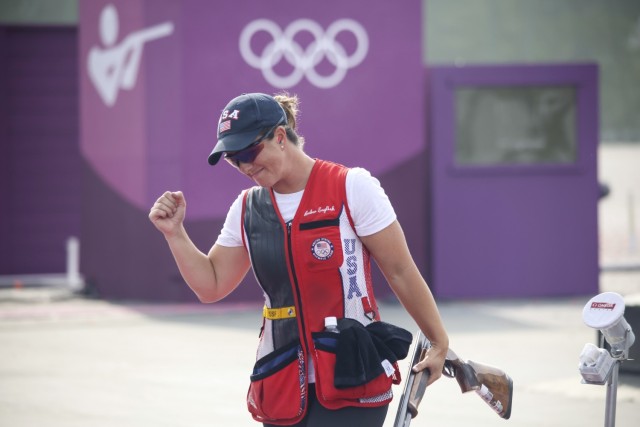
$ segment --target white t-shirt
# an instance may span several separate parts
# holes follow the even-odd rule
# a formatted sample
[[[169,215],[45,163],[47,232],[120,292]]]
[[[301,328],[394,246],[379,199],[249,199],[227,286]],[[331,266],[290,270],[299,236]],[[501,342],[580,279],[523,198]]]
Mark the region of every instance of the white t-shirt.
[[[352,168],[347,172],[346,183],[346,192],[347,200],[355,227],[357,236],[368,236],[384,229],[396,220],[396,215],[387,195],[377,179],[370,174],[365,168]],[[235,247],[242,246],[241,224],[243,191],[237,198],[229,209],[224,225],[217,239],[216,244],[227,247]],[[300,203],[304,190],[295,193],[281,194],[274,192],[278,208],[285,222],[292,220]]]
[[[353,168],[348,170],[346,180],[346,192],[347,200],[355,227],[357,236],[368,236],[384,229],[396,220],[396,215],[387,195],[381,186],[379,180],[372,176],[369,171],[362,168]],[[234,247],[243,246],[241,232],[243,191],[237,198],[231,206],[222,229],[215,244],[227,247]],[[293,219],[301,201],[304,190],[289,194],[282,194],[275,192],[275,197],[278,208],[285,222]],[[311,383],[315,382],[315,369],[313,363],[308,363],[308,381]]]

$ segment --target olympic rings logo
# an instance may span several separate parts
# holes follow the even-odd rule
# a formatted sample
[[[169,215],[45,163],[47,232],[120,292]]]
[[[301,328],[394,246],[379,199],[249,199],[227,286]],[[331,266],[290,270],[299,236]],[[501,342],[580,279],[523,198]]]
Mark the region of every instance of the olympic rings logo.
[[[369,42],[367,33],[361,24],[351,19],[341,19],[332,23],[325,32],[319,24],[309,19],[299,19],[288,25],[284,31],[273,21],[266,19],[259,19],[251,22],[244,28],[240,35],[239,44],[240,52],[244,60],[251,66],[262,71],[264,77],[272,86],[283,89],[293,87],[306,77],[308,81],[317,87],[325,89],[338,85],[345,77],[348,70],[360,64],[367,55]],[[336,38],[341,32],[349,32],[356,38],[356,49],[350,56]],[[258,55],[251,48],[252,39],[260,32],[267,32],[271,40]],[[274,66],[284,59],[294,68],[288,75],[280,75],[274,70]],[[328,75],[320,75],[315,68],[322,62],[325,57],[335,69]],[[305,48],[295,41],[296,34],[306,32],[312,35],[314,40]]]

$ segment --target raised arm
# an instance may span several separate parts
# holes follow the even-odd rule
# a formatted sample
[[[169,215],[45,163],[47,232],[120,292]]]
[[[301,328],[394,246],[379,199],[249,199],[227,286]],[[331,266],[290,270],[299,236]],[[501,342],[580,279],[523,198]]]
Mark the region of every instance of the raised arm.
[[[168,244],[183,278],[188,285],[202,302],[214,302],[223,298],[235,289],[246,274],[250,265],[249,259],[244,247],[226,247],[218,245],[214,245],[207,255],[201,252],[190,239],[183,223],[186,211],[186,201],[182,192],[165,192],[154,204],[149,214],[149,219],[164,236]]]
[[[436,303],[428,286],[418,269],[409,251],[403,231],[398,221],[394,221],[391,225],[378,232],[368,236],[361,237],[362,242],[368,249],[383,273],[391,288],[407,311],[415,321],[420,329],[431,342],[432,346],[422,361],[416,365],[415,370],[419,371],[426,368],[430,370],[429,384],[441,377],[443,367],[449,344],[448,336],[442,322]]]

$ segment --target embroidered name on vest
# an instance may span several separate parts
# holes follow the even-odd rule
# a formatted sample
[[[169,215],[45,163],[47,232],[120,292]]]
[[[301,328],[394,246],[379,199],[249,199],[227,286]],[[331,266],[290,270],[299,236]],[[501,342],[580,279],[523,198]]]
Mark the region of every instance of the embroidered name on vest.
[[[329,212],[334,212],[335,210],[335,206],[331,205],[333,206],[318,207],[317,209],[309,209],[305,211],[304,215],[305,217],[307,216],[316,214],[321,213],[321,214]]]
[[[349,276],[349,286],[347,298],[352,299],[354,295],[361,298],[362,294],[357,283],[357,277],[356,275],[358,266],[357,263],[357,258],[355,254],[356,246],[356,239],[344,239],[344,251],[347,256],[346,261],[347,269],[347,273]]]

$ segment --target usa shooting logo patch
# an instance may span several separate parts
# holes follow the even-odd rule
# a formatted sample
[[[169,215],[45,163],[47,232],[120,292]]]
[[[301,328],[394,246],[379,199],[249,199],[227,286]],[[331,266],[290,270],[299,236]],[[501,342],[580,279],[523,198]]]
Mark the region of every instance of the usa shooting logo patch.
[[[312,253],[315,258],[323,261],[329,259],[333,255],[334,251],[334,247],[332,243],[328,239],[324,238],[318,238],[312,243],[311,250]]]

